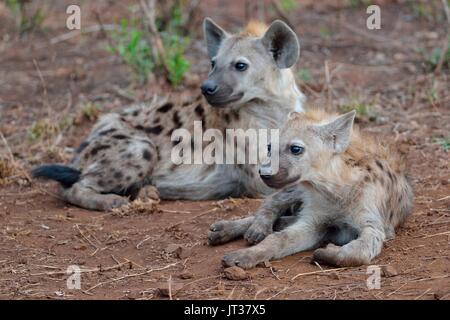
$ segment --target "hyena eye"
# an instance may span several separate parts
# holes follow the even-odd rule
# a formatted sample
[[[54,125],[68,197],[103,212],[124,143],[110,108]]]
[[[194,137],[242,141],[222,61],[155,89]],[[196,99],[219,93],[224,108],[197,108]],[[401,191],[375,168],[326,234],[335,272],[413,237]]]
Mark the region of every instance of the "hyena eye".
[[[268,155],[270,158],[271,154],[271,144],[268,144],[267,147]]]
[[[214,60],[211,60],[211,69],[214,69],[215,65],[216,64]]]
[[[303,153],[304,152],[304,148],[300,146],[296,145],[291,145],[290,148],[291,153],[295,155],[299,155]]]
[[[245,71],[248,67],[249,66],[245,63],[241,62],[237,62],[235,65],[235,69],[242,72],[243,71]]]

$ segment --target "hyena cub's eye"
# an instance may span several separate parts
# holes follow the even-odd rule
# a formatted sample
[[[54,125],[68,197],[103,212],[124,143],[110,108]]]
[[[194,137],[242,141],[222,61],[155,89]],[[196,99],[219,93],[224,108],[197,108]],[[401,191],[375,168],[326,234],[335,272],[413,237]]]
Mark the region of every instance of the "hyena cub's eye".
[[[271,154],[271,144],[268,144],[267,147],[268,154],[267,154],[270,158]]]
[[[211,60],[211,69],[214,69],[216,62],[215,64],[215,60]]]
[[[291,145],[290,148],[290,152],[295,155],[299,155],[303,153],[304,152],[304,148],[298,145]]]
[[[242,72],[243,71],[244,71],[248,68],[248,64],[241,62],[237,62],[235,65],[235,69]]]

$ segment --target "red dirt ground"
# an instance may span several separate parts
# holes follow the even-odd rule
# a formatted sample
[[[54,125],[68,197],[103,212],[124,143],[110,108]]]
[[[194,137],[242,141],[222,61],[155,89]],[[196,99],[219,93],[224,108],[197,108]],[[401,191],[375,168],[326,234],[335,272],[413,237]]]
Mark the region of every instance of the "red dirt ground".
[[[368,106],[366,111],[359,113],[358,122],[363,129],[397,140],[401,151],[407,155],[416,191],[415,207],[412,215],[395,239],[386,243],[383,252],[372,264],[393,267],[398,275],[382,278],[380,290],[369,290],[366,285],[367,267],[334,270],[310,263],[311,252],[296,254],[266,266],[251,269],[247,280],[233,281],[224,277],[220,259],[226,252],[247,246],[243,240],[216,247],[207,247],[206,236],[209,225],[219,219],[243,217],[255,211],[262,200],[248,199],[228,199],[221,201],[162,201],[155,210],[135,210],[126,215],[88,211],[65,204],[57,197],[55,184],[27,180],[25,172],[38,163],[67,161],[70,157],[70,148],[76,147],[93,123],[80,115],[80,106],[92,101],[101,106],[102,113],[120,109],[134,99],[141,100],[171,89],[156,77],[144,87],[133,83],[128,69],[114,56],[103,49],[107,42],[98,32],[50,44],[50,40],[64,33],[66,1],[45,1],[49,4],[44,30],[19,37],[4,4],[0,4],[0,129],[9,147],[0,141],[0,160],[14,159],[16,170],[0,177],[0,299],[168,299],[159,290],[171,283],[172,299],[450,299],[450,186],[449,153],[439,141],[450,138],[450,91],[449,70],[444,68],[439,75],[427,69],[419,49],[429,50],[442,45],[446,30],[444,17],[417,16],[408,1],[378,1],[382,8],[382,30],[370,31],[365,28],[365,7],[344,5],[345,1],[315,4],[311,1],[300,1],[300,7],[287,16],[301,39],[302,51],[298,69],[308,69],[312,80],[298,79],[310,102],[333,109],[361,105]],[[210,16],[231,30],[245,21],[242,1],[210,1],[201,1],[199,16]],[[190,86],[179,87],[175,94],[186,94],[196,91],[209,66],[200,33],[192,36],[189,58],[192,63]],[[114,23],[116,17],[125,16],[129,0],[110,5],[110,1],[83,3],[85,25],[97,24],[92,10],[102,12],[103,23]],[[62,122],[66,116],[75,119],[73,125],[36,140],[29,140],[30,129],[34,121]],[[65,270],[70,264],[82,267],[81,290],[67,290]],[[268,9],[265,13],[268,22],[278,16]],[[180,255],[173,250],[182,247]],[[128,99],[123,92],[131,92]]]

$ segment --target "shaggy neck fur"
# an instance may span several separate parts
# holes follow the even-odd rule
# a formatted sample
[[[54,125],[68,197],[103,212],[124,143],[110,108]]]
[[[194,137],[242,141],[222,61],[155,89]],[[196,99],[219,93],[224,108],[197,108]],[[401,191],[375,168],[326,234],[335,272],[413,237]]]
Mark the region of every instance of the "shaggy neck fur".
[[[285,69],[283,70],[278,70],[278,75],[277,79],[271,79],[265,89],[265,96],[254,100],[250,101],[240,108],[240,112],[249,114],[244,117],[250,120],[247,127],[266,128],[280,128],[286,120],[289,113],[294,111],[301,112],[303,111],[303,103],[305,98],[298,88],[292,71],[291,69]]]

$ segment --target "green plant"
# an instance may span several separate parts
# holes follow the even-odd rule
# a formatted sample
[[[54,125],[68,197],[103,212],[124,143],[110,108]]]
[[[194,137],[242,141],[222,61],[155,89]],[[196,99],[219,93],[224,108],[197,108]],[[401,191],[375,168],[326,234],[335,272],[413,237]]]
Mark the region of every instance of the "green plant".
[[[346,2],[348,6],[355,8],[356,8],[362,5],[367,6],[371,4],[373,2],[370,0],[347,0]]]
[[[170,17],[165,26],[159,23],[161,29],[160,32],[165,51],[165,57],[163,57],[167,69],[169,82],[174,86],[178,86],[182,82],[184,75],[190,68],[190,63],[185,57],[185,53],[190,41],[189,37],[183,36],[183,27],[182,8],[180,4],[175,4],[170,11]]]
[[[89,102],[88,103],[82,104],[80,108],[81,110],[82,115],[90,121],[92,121],[96,120],[99,116],[101,112],[101,109],[99,105],[95,103]]]
[[[435,48],[430,52],[425,54],[425,61],[428,69],[430,70],[434,70],[438,64],[440,60],[443,53],[441,48]],[[443,66],[447,66],[445,67],[450,68],[450,40],[449,43],[444,59]]]
[[[310,71],[306,69],[299,69],[297,73],[298,77],[304,82],[306,83],[311,81],[312,79],[312,77]]]
[[[42,140],[49,139],[60,131],[60,129],[58,125],[48,119],[41,119],[43,120],[35,121],[28,130],[28,136],[29,140],[33,141],[38,140]]]
[[[339,112],[344,113],[349,112],[353,110],[356,110],[357,115],[361,117],[368,116],[369,112],[370,106],[366,104],[360,102],[356,99],[352,99],[348,104],[345,104],[338,106]]]
[[[435,138],[433,142],[439,144],[443,149],[443,150],[447,152],[450,151],[450,137],[448,138]]]
[[[19,0],[6,0],[6,4],[9,9],[15,18],[16,22],[16,27],[19,29],[20,33],[30,32],[41,28],[43,22],[45,18],[45,14],[43,9],[40,8],[36,9],[30,16],[27,12],[25,3]]]
[[[135,22],[130,23],[128,19],[122,19],[118,30],[113,31],[111,38],[111,43],[108,50],[119,55],[124,62],[126,64],[131,68],[134,74],[138,79],[142,83],[146,82],[149,73],[153,71],[154,65],[152,58],[151,48],[145,38],[146,36],[145,32],[137,27]]]
[[[428,3],[414,1],[410,1],[410,3],[412,7],[413,15],[418,18],[422,18],[431,19],[433,16],[433,7]]]
[[[293,0],[280,0],[279,3],[280,7],[283,12],[289,12],[298,8],[299,5],[297,1]]]
[[[174,87],[180,84],[183,78],[185,73],[189,70],[190,66],[189,61],[185,58],[184,54],[187,46],[189,42],[189,38],[183,37],[176,34],[171,34],[173,35],[168,35],[163,38],[164,45],[166,50],[166,55],[165,59],[169,75],[168,76],[170,82]]]
[[[162,50],[151,47],[152,39],[154,35],[150,33],[148,29],[141,26],[145,24],[137,20],[132,20],[122,19],[119,29],[114,31],[111,36],[111,42],[108,50],[120,56],[124,63],[128,65],[141,83],[145,83],[148,79],[148,75],[155,70],[160,71],[166,76],[171,85],[176,86],[180,84],[185,74],[190,69],[190,63],[185,57],[185,53],[190,41],[188,37],[183,36],[183,27],[184,23],[182,15],[182,5],[178,2],[174,3],[164,21],[162,17],[156,18],[156,27],[163,46]]]
[[[332,34],[331,30],[327,27],[325,26],[321,26],[319,30],[320,37],[325,40],[327,40],[331,38]]]

